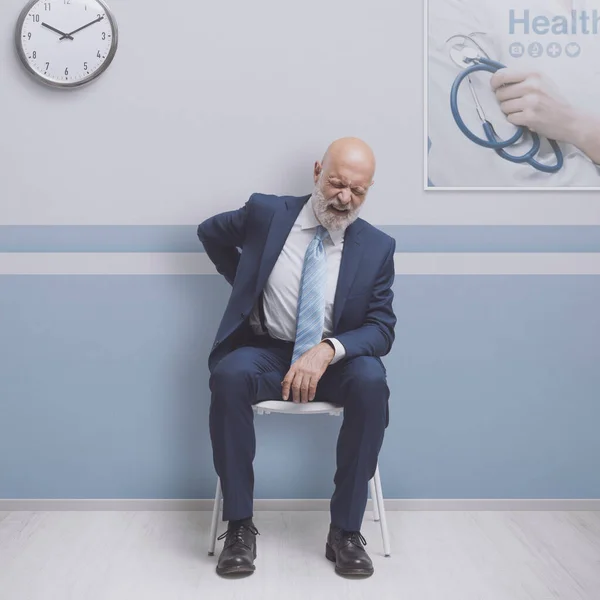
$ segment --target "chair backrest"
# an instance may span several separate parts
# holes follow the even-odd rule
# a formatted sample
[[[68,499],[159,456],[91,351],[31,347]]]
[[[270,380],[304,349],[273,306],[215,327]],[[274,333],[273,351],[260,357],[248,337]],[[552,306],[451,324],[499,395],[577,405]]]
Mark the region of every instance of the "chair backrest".
[[[275,400],[266,400],[253,405],[253,409],[258,415],[271,413],[290,414],[329,414],[333,416],[340,416],[343,412],[343,407],[338,405],[326,402],[295,403],[291,401]]]

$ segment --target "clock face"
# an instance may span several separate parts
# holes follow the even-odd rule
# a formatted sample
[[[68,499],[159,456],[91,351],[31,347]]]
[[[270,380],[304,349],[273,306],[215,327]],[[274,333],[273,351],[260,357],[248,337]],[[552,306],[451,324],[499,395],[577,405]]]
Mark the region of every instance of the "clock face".
[[[115,19],[105,3],[101,0],[34,0],[29,2],[21,14],[17,26],[15,36],[19,56],[29,72],[46,84],[61,87],[74,87],[84,84],[98,76],[106,69],[112,60],[117,47],[117,28]]]

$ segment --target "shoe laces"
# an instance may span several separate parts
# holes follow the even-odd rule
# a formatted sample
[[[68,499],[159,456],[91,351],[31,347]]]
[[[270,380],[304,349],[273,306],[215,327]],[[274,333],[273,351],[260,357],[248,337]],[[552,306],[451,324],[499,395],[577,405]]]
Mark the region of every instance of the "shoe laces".
[[[227,548],[235,544],[238,544],[245,547],[250,550],[251,548],[244,540],[244,530],[247,530],[254,535],[260,535],[255,526],[251,525],[242,524],[230,526],[227,530],[216,539],[219,540],[226,538],[224,548]]]
[[[361,544],[366,547],[367,543],[366,540],[360,532],[361,531],[344,531],[342,535],[347,538],[349,542],[356,546],[360,548],[362,547]]]

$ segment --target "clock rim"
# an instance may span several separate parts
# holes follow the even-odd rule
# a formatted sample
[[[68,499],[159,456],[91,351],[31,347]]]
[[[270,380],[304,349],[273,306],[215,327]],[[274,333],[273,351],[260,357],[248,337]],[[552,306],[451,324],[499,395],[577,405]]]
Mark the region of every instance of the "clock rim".
[[[112,29],[112,38],[111,47],[104,62],[94,73],[76,82],[59,82],[48,79],[38,73],[29,63],[25,52],[23,48],[21,35],[24,22],[29,12],[34,5],[43,0],[28,0],[25,6],[22,10],[17,20],[15,28],[15,45],[21,63],[25,69],[36,81],[41,82],[48,86],[63,89],[71,89],[83,86],[91,82],[104,73],[111,63],[116,53],[118,45],[118,28],[115,16],[104,0],[93,0],[101,5],[106,14]]]

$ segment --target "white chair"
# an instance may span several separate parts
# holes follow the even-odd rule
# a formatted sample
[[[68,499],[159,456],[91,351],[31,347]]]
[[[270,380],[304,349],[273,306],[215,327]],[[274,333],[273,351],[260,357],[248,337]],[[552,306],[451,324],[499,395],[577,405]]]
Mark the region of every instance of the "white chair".
[[[308,414],[329,414],[333,416],[341,416],[343,412],[343,407],[325,402],[294,403],[290,401],[268,400],[253,405],[254,412],[259,415],[274,413],[307,415]],[[372,500],[374,520],[380,522],[381,531],[385,556],[389,557],[391,553],[387,523],[378,464],[374,476],[369,483],[370,495]],[[214,556],[217,534],[217,527],[222,507],[222,494],[220,478],[218,477],[214,502],[208,555]]]

